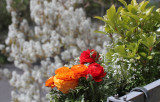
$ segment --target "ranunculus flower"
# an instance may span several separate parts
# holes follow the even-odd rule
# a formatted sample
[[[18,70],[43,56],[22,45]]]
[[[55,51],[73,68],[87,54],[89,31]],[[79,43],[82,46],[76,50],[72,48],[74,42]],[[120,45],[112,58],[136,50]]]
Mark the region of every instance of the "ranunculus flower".
[[[83,65],[79,64],[81,65],[76,65],[72,66],[72,68],[71,69],[67,67],[62,67],[56,70],[55,73],[56,75],[52,77],[47,80],[45,86],[53,88],[56,86],[58,89],[59,90],[64,93],[66,93],[64,94],[68,93],[69,89],[75,89],[75,88],[78,84],[78,79],[81,77],[85,77],[87,68],[88,68],[87,66]]]
[[[80,58],[80,64],[91,63],[92,63],[96,62],[99,58],[99,56],[98,51],[97,53],[94,49],[90,50],[89,49],[87,50],[82,52]]]
[[[106,72],[104,72],[104,68],[99,64],[95,63],[93,63],[89,65],[87,71],[88,76],[89,74],[92,76],[93,80],[96,80],[94,81],[98,82],[102,81],[102,79],[106,74]],[[87,79],[89,77],[87,76],[86,76]]]
[[[66,80],[64,80],[58,79],[55,75],[54,80],[54,84],[58,89],[59,90],[65,94],[68,93],[69,89],[75,89],[75,88],[78,84],[78,79]]]
[[[53,88],[55,87],[54,82],[54,76],[51,77],[46,81],[45,86],[47,86]]]
[[[73,65],[71,68],[71,69],[74,73],[74,78],[76,78],[76,79],[81,77],[85,77],[87,73],[86,72],[86,71],[88,67],[82,64],[77,64],[79,65]]]

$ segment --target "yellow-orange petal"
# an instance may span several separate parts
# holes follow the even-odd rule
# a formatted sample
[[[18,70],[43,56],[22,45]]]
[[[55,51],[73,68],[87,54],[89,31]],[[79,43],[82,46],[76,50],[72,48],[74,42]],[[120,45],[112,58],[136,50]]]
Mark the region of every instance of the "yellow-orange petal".
[[[45,86],[53,88],[55,87],[54,82],[54,76],[50,77],[45,83]]]
[[[67,72],[70,70],[68,67],[63,67],[56,69],[55,74]]]
[[[55,75],[54,79],[54,83],[55,85],[58,89],[59,90],[63,93],[65,94],[69,92],[69,89],[75,89],[76,86],[78,86],[78,79],[74,80],[76,79],[72,80],[64,80],[58,79]]]

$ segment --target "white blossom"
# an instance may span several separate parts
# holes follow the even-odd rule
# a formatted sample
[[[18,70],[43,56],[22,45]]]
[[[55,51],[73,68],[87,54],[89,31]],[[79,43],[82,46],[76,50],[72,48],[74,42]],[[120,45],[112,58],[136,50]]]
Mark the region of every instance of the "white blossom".
[[[45,87],[45,80],[50,77],[54,75],[54,71],[58,68],[63,66],[67,62],[72,63],[76,57],[80,56],[80,54],[83,50],[92,49],[96,49],[100,53],[106,51],[106,47],[102,43],[106,41],[105,35],[97,34],[94,33],[95,27],[97,27],[96,24],[92,23],[90,18],[87,18],[85,12],[82,8],[74,8],[74,3],[82,3],[84,0],[50,0],[52,1],[46,0],[30,0],[30,14],[31,18],[35,25],[29,25],[27,20],[22,17],[19,21],[19,16],[15,8],[12,7],[12,3],[16,1],[6,0],[7,6],[7,10],[11,13],[12,23],[9,27],[8,36],[5,41],[6,45],[5,50],[9,55],[8,60],[14,62],[14,65],[21,71],[13,71],[11,75],[12,76],[9,82],[15,89],[11,93],[12,101],[17,100],[21,102],[46,102],[47,100],[45,95],[49,89]],[[9,75],[7,69],[2,73],[6,73]]]

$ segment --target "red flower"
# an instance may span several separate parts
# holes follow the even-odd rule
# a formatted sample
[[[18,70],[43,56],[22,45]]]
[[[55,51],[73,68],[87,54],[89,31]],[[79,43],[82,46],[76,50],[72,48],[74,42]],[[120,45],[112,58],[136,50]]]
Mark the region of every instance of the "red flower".
[[[87,74],[90,74],[92,76],[93,80],[96,80],[94,81],[98,82],[102,81],[102,79],[106,74],[106,72],[104,72],[104,68],[99,64],[95,63],[93,63],[89,65],[87,70]],[[88,78],[88,77],[89,76],[85,77]]]
[[[94,49],[90,50],[89,49],[87,50],[82,52],[80,58],[80,64],[91,63],[93,63],[97,61],[100,56],[99,57],[98,51],[97,53]]]

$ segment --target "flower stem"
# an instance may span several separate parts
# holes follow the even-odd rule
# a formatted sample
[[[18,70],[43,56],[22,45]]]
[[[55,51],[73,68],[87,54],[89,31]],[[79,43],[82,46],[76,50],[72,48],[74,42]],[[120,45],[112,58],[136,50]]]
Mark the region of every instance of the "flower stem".
[[[94,95],[95,93],[93,83],[94,82],[90,81],[90,84],[92,92],[91,94],[92,98],[92,102],[96,102],[95,99]]]

